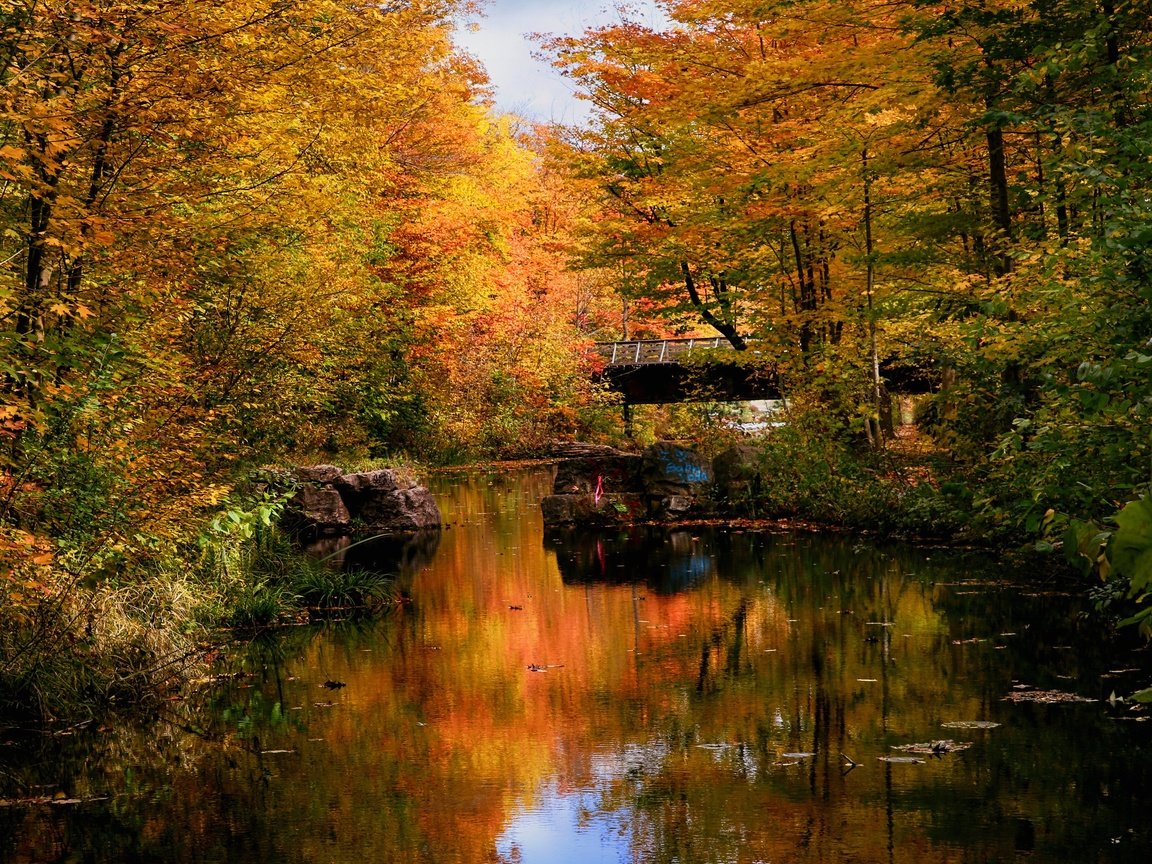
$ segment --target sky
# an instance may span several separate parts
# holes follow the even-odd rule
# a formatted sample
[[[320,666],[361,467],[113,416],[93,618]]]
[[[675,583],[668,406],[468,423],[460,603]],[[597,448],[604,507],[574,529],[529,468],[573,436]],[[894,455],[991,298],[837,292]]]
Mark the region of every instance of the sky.
[[[544,61],[532,58],[538,46],[529,36],[533,33],[570,34],[581,32],[588,27],[620,20],[614,0],[488,0],[486,14],[474,20],[479,29],[471,33],[466,25],[459,28],[456,41],[481,61],[487,70],[496,93],[496,106],[499,111],[515,113],[532,120],[550,122],[579,123],[588,115],[588,105],[576,99],[572,85]],[[628,5],[634,9],[639,20],[654,25],[660,21],[653,0],[629,0]]]

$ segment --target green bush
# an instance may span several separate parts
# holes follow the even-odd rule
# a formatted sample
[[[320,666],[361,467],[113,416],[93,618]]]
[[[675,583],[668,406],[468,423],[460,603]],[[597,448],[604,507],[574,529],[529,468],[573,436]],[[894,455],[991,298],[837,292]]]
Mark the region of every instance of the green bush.
[[[850,437],[828,428],[826,420],[801,414],[756,443],[760,458],[757,481],[748,485],[739,502],[728,502],[749,515],[793,518],[866,530],[886,531],[919,536],[951,536],[965,530],[966,521],[962,515],[962,497],[951,487],[937,488],[929,479],[909,473],[889,455],[862,447]]]

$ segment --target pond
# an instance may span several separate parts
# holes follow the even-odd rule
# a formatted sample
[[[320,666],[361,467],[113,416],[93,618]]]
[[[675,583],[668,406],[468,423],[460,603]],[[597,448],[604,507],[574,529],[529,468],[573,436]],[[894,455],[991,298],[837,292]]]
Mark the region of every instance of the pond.
[[[348,551],[349,565],[399,570],[400,604],[381,620],[293,628],[227,649],[216,680],[145,728],[78,729],[4,742],[0,749],[0,861],[9,862],[612,862],[1123,862],[1146,862],[1152,845],[1152,722],[1109,697],[1148,684],[1149,656],[1143,646],[1110,644],[1076,599],[1033,573],[1015,573],[976,555],[850,537],[706,528],[544,536],[537,504],[552,482],[548,469],[437,478],[435,488],[449,525],[438,537],[361,546]]]

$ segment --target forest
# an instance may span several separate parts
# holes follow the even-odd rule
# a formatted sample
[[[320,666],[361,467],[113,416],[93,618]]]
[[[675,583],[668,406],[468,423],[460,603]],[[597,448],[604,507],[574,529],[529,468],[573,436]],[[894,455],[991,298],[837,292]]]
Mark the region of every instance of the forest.
[[[628,445],[617,398],[594,383],[591,344],[630,336],[723,335],[739,360],[780,378],[787,422],[751,442],[773,472],[757,511],[853,527],[1032,550],[1046,568],[1076,569],[1099,603],[1152,630],[1152,504],[1152,8],[1143,0],[661,0],[670,27],[652,30],[621,9],[618,24],[543,39],[540,46],[594,109],[587,124],[549,127],[495,111],[483,67],[453,42],[465,0],[407,0],[373,6],[340,0],[0,0],[0,709],[53,712],[47,693],[138,693],[198,649],[205,627],[258,596],[270,564],[268,529],[282,504],[252,478],[271,467],[327,462],[432,466],[540,456],[554,439]],[[710,447],[741,440],[717,406],[686,405],[641,411],[636,439],[677,438]],[[891,435],[897,395],[882,373],[893,364],[920,369],[937,384],[913,405],[923,453],[902,453]]]

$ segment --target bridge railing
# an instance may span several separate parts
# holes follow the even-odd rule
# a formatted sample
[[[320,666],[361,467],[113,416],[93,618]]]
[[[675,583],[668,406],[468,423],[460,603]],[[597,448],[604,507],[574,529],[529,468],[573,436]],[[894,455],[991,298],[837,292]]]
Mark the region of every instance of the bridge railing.
[[[695,351],[730,347],[728,340],[723,337],[654,340],[634,340],[614,342],[595,342],[595,350],[607,361],[607,365],[640,365],[670,363]]]

